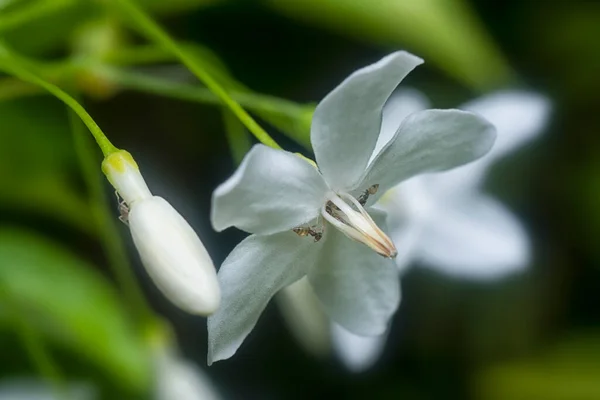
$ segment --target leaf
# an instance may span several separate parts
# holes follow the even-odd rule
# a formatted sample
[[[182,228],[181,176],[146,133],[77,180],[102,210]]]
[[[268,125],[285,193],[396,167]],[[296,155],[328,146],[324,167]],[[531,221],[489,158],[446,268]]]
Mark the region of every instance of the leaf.
[[[39,55],[54,50],[60,49],[73,33],[81,21],[85,21],[93,11],[94,3],[75,0],[34,0],[15,4],[9,11],[0,14],[0,32],[3,38],[15,49],[22,53],[30,55]]]
[[[245,127],[242,124],[228,109],[223,109],[222,112],[224,126],[231,154],[236,165],[240,164],[245,154],[249,151],[252,144]]]
[[[4,102],[0,102],[0,120],[2,124],[0,135],[0,206],[43,215],[51,216],[89,233],[93,232],[93,226],[88,223],[89,208],[85,199],[77,193],[70,181],[70,174],[75,163],[73,150],[70,138],[67,116],[61,104],[48,98],[29,98]]]
[[[89,265],[55,243],[29,232],[12,228],[0,228],[0,285],[10,298],[12,304],[17,304],[30,324],[42,332],[49,340],[86,358],[101,368],[113,379],[129,389],[142,390],[148,385],[150,377],[149,361],[140,340],[124,311],[115,292],[106,280]],[[0,313],[0,318],[7,316]]]
[[[502,55],[465,1],[458,0],[382,0],[371,2],[360,0],[264,0],[266,4],[285,15],[365,40],[395,48],[399,46],[413,50],[418,55],[435,64],[464,83],[476,89],[485,89],[503,84],[510,79],[512,73]]]

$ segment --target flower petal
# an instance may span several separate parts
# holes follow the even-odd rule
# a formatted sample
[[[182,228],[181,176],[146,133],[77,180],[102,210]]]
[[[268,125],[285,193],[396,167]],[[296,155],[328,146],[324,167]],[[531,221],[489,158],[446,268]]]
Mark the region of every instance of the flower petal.
[[[333,189],[341,189],[353,186],[362,175],[373,152],[380,130],[383,106],[392,92],[410,71],[423,62],[421,59],[406,52],[400,51],[391,54],[373,64],[354,72],[330,93],[318,104],[313,117],[311,129],[311,141],[318,165],[326,180]]]
[[[179,356],[171,349],[159,349],[154,353],[155,375],[155,400],[217,400],[221,399],[213,384],[200,368],[195,364]]]
[[[544,96],[532,92],[520,91],[500,91],[465,104],[460,108],[477,113],[487,119],[495,126],[498,133],[498,138],[493,148],[485,159],[491,158],[495,159],[500,158],[537,137],[547,125],[551,108],[549,100]]]
[[[423,227],[430,222],[430,217],[437,204],[424,181],[424,176],[418,176],[405,181],[386,192],[373,207],[385,211],[387,215],[386,220],[390,238],[396,246],[397,254],[395,261],[398,268],[401,273],[405,272],[413,261]]]
[[[335,352],[345,366],[351,371],[357,373],[365,371],[374,365],[380,357],[383,351],[388,336],[387,331],[383,335],[375,336],[359,336],[354,334],[337,324],[332,323],[331,330],[333,348]]]
[[[371,203],[396,184],[413,176],[426,172],[441,171],[456,167],[472,161],[486,154],[492,146],[496,137],[494,126],[481,117],[471,113],[457,110],[426,110],[409,115],[398,130],[394,139],[388,144],[371,164],[357,190],[361,190],[375,184],[379,184],[379,191],[369,199]]]
[[[222,288],[222,300],[220,309],[208,319],[208,364],[231,357],[254,327],[260,315],[270,300],[279,290],[304,276],[309,266],[315,262],[318,253],[324,244],[320,242],[314,243],[310,238],[300,237],[291,231],[265,236],[251,235],[234,248],[224,262],[218,274],[219,282]]]
[[[193,314],[206,315],[213,313],[219,306],[220,300],[220,291],[214,265],[202,242],[188,223],[169,203],[160,197],[154,196],[148,199],[142,199],[134,202],[128,216],[131,233],[136,247],[147,271],[155,283],[168,299],[184,310]]]
[[[231,226],[256,234],[271,234],[284,231],[310,221],[316,217],[325,200],[325,194],[329,190],[316,168],[298,156],[285,151],[273,149],[260,144],[254,146],[246,156],[233,176],[215,190],[212,203],[211,220],[215,230],[221,231]]]
[[[444,198],[459,195],[466,190],[476,189],[483,181],[489,168],[495,161],[536,138],[543,130],[547,123],[551,107],[548,99],[538,94],[522,91],[500,91],[465,104],[459,108],[479,114],[488,120],[497,128],[497,138],[490,152],[476,161],[440,174],[432,174],[427,177],[431,190],[435,191],[434,195]]]
[[[421,261],[432,268],[454,277],[483,280],[492,280],[524,269],[530,261],[530,244],[526,233],[521,225],[516,219],[504,206],[492,199],[475,193],[474,195],[448,203],[437,214],[434,220],[424,229],[419,243],[418,256]]]
[[[325,243],[317,262],[309,269],[308,277],[311,284],[329,317],[350,331],[362,335],[380,335],[387,329],[388,321],[398,307],[400,300],[400,292],[398,272],[393,261],[383,258],[364,245],[351,240],[328,224],[324,239]],[[373,209],[368,211],[379,227],[384,229],[385,213]]]
[[[277,297],[277,302],[285,320],[292,334],[300,345],[308,352],[314,356],[323,358],[329,355],[330,346],[329,319],[322,310],[321,305],[306,277],[303,278],[281,290]]]
[[[369,161],[370,164],[383,148],[394,136],[404,119],[409,115],[429,108],[429,100],[420,92],[414,89],[400,88],[395,90],[385,104],[383,109],[382,122],[379,136],[374,150]]]
[[[497,139],[490,152],[477,161],[441,174],[433,174],[427,178],[430,182],[430,186],[437,196],[445,197],[459,194],[467,190],[472,190],[481,185],[490,166],[497,160],[537,137],[546,126],[551,106],[548,100],[543,96],[528,92],[510,91],[501,91],[468,103],[459,108],[478,113],[491,122],[497,128]]]

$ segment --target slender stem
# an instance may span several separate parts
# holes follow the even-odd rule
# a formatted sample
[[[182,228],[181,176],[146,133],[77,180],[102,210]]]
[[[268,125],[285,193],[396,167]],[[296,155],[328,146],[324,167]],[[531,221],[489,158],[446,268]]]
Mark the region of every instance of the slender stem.
[[[280,149],[280,147],[268,134],[221,86],[186,50],[182,48],[157,24],[143,11],[139,8],[135,2],[130,0],[112,0],[117,4],[137,23],[139,28],[147,37],[161,45],[173,53],[193,73],[216,95],[221,99],[242,122],[257,139],[264,144],[273,148]]]
[[[222,105],[218,97],[206,88],[179,83],[134,71],[104,66],[97,67],[93,66],[89,68],[97,71],[113,83],[143,92],[189,101],[194,101],[207,104]],[[230,95],[242,105],[254,111],[263,111],[293,118],[299,118],[304,109],[298,104],[284,99],[255,93],[233,91]]]
[[[52,357],[39,333],[32,327],[30,323],[22,313],[22,309],[17,302],[11,296],[4,285],[0,281],[0,299],[8,306],[7,308],[10,312],[11,321],[29,357],[38,370],[39,373],[44,379],[53,389],[57,398],[67,399],[67,392],[64,378],[57,364]]]
[[[105,156],[110,154],[118,150],[109,140],[85,109],[74,99],[60,88],[53,84],[46,81],[27,69],[23,64],[0,43],[0,69],[23,80],[39,86],[43,88],[61,100],[68,106],[78,115],[88,128]]]
[[[116,221],[111,212],[104,188],[102,177],[95,161],[95,153],[80,121],[73,112],[69,112],[69,117],[72,135],[78,159],[90,197],[89,201],[93,219],[97,227],[104,252],[124,295],[133,315],[137,317],[140,327],[144,328],[147,322],[153,318],[149,307],[135,277],[117,227]]]

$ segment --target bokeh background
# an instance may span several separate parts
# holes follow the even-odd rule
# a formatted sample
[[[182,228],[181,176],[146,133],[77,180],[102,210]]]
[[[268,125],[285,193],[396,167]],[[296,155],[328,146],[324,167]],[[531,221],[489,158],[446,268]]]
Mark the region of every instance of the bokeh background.
[[[520,217],[534,241],[534,261],[526,274],[486,284],[453,280],[414,265],[402,280],[403,298],[382,359],[370,371],[352,375],[334,357],[314,358],[297,345],[273,303],[234,358],[206,367],[206,320],[184,314],[163,298],[146,275],[124,224],[111,231],[102,227],[77,152],[66,107],[56,99],[9,76],[0,76],[0,283],[0,386],[21,378],[42,379],[25,343],[43,343],[66,382],[86,383],[103,399],[151,399],[153,384],[146,333],[132,313],[132,305],[116,283],[103,246],[107,233],[124,245],[135,274],[154,312],[170,324],[182,355],[198,364],[224,399],[336,398],[413,399],[600,399],[600,35],[600,3],[591,1],[383,0],[275,0],[253,1],[201,0],[139,1],[172,35],[215,69],[233,91],[265,94],[287,112],[257,112],[260,121],[286,149],[307,153],[310,108],[353,70],[373,62],[393,50],[406,49],[426,60],[406,81],[426,94],[436,108],[452,107],[498,89],[523,88],[547,95],[553,106],[550,122],[540,139],[495,166],[486,187]],[[0,36],[13,50],[36,61],[37,72],[77,95],[114,144],[133,153],[152,191],[168,199],[195,228],[218,265],[245,235],[232,229],[217,235],[208,220],[211,191],[232,173],[250,138],[213,100],[181,99],[186,89],[203,87],[185,68],[136,33],[126,15],[109,0],[0,0]],[[164,82],[162,95],[129,77],[108,72],[141,71]],[[118,204],[107,182],[102,183],[115,222]],[[83,156],[100,170],[101,153],[92,147]],[[77,59],[84,67],[70,69],[63,64]]]

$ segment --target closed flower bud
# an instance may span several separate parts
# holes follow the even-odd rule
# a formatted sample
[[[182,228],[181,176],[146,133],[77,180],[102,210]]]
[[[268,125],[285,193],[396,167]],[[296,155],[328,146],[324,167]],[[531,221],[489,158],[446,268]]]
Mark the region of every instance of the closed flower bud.
[[[192,314],[209,315],[216,311],[220,303],[220,291],[213,263],[202,242],[188,223],[167,201],[160,197],[151,194],[134,160],[128,152],[120,150],[107,156],[101,167],[111,183],[129,207],[128,220],[132,236],[143,263],[152,279],[166,297],[179,307]]]

